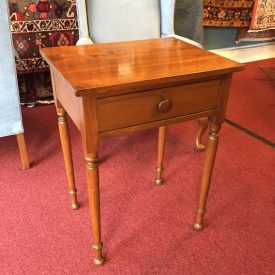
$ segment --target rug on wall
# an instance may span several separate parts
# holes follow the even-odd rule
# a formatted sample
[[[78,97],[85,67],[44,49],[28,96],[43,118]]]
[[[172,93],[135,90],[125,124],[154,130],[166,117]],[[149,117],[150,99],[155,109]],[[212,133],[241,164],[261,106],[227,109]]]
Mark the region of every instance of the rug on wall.
[[[275,29],[275,1],[273,0],[255,0],[252,17],[250,27],[249,29],[251,32],[256,31],[260,31],[272,29]]]
[[[252,17],[251,22],[249,28],[242,28],[238,30],[236,38],[236,42],[238,43],[242,41],[262,41],[275,40],[275,0],[255,0]]]
[[[45,72],[18,74],[18,85],[20,93],[20,102],[22,106],[30,107],[34,107],[35,105],[46,104],[50,104],[54,103],[52,91],[51,79],[49,71],[43,71]]]
[[[9,0],[11,28],[13,39],[14,47],[19,56],[16,62],[17,71],[19,80],[20,94],[23,101],[31,104],[35,101],[52,96],[49,72],[49,68],[47,64],[40,55],[39,51],[39,47],[67,46],[76,44],[78,37],[78,32],[76,6],[76,0]]]
[[[257,32],[249,32],[249,28],[239,28],[237,32],[236,38],[236,42],[237,44],[244,41],[268,41],[275,40],[275,29],[268,30]]]
[[[204,26],[213,27],[249,27],[251,19],[254,0],[204,0]]]

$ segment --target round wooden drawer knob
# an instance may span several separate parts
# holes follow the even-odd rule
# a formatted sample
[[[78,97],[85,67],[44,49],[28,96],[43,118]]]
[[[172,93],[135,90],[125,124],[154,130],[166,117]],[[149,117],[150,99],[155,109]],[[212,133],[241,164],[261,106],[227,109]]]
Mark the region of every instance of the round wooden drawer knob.
[[[172,106],[172,102],[168,99],[164,99],[160,101],[157,106],[157,110],[161,113],[165,113],[169,111],[170,110]]]

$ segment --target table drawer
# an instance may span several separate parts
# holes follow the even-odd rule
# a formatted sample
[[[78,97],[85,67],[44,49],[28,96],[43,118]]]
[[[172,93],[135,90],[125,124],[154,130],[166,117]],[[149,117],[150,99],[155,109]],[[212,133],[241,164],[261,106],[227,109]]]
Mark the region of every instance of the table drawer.
[[[211,80],[203,82],[177,86],[140,92],[103,98],[99,98],[97,103],[98,111],[99,131],[103,132],[160,120],[196,113],[217,108],[217,102],[219,93],[220,81],[218,80]]]

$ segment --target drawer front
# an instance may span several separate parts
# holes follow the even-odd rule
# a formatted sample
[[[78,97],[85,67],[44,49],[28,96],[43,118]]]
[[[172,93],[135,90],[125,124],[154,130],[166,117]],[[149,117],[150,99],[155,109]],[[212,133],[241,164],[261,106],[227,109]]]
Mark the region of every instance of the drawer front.
[[[165,88],[122,95],[103,98],[99,98],[97,103],[98,111],[99,131],[102,132],[138,125],[151,122],[200,112],[215,109],[217,106],[217,102],[219,93],[220,81],[218,80],[213,80],[202,82]]]

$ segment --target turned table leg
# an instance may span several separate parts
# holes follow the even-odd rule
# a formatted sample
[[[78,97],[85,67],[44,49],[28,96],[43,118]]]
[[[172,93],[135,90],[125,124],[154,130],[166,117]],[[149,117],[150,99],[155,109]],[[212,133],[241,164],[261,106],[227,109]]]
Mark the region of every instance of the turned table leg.
[[[166,126],[163,126],[159,127],[158,146],[158,153],[157,162],[157,166],[156,170],[157,174],[155,181],[156,186],[157,185],[161,185],[163,182],[162,173],[164,168],[163,167],[164,154],[166,138],[167,127]]]
[[[24,133],[21,133],[16,135],[17,139],[18,146],[22,163],[23,169],[29,169],[30,167],[28,156],[26,148],[25,138],[24,137]]]
[[[100,211],[100,197],[99,182],[98,161],[97,152],[89,154],[86,154],[85,158],[86,166],[86,170],[88,189],[91,220],[92,228],[93,242],[92,247],[94,250],[94,255],[93,260],[94,264],[98,266],[103,264],[105,259],[102,254],[102,249],[103,245],[101,239],[101,234]]]
[[[217,149],[219,136],[220,125],[212,123],[211,122],[210,128],[208,142],[207,146],[206,157],[204,166],[202,182],[200,194],[199,205],[197,212],[197,215],[196,220],[194,224],[194,229],[199,231],[203,229],[203,217],[205,212],[205,208],[209,189],[212,175]]]
[[[206,117],[204,118],[200,118],[197,120],[199,125],[198,130],[196,137],[196,147],[198,151],[203,151],[205,149],[205,145],[202,144],[201,139],[204,133],[208,127],[208,118]]]
[[[67,119],[67,115],[64,109],[58,107],[57,109],[58,121],[59,130],[62,148],[66,171],[69,188],[69,193],[71,197],[71,208],[74,209],[78,209],[79,205],[77,199],[77,190],[75,186],[75,181],[73,165],[72,154],[70,137],[68,124]]]

